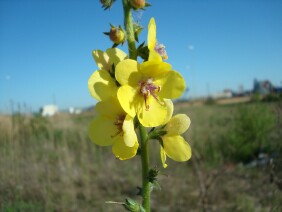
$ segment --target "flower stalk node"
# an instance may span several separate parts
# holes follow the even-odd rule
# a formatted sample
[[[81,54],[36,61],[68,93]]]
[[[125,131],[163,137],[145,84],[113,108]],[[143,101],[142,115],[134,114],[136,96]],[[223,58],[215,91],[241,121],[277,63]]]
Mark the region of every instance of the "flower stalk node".
[[[157,177],[159,173],[159,170],[155,169],[150,169],[148,175],[149,182],[153,183],[156,179],[157,181]]]

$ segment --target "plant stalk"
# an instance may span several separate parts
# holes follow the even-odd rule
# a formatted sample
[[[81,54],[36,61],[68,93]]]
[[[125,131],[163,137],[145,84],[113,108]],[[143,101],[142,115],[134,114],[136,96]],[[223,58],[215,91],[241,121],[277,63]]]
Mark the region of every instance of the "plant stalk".
[[[148,176],[149,172],[149,162],[148,141],[148,135],[146,130],[145,127],[140,124],[139,127],[141,143],[141,153],[142,175],[142,186],[143,208],[144,208],[146,212],[150,212],[150,184]],[[129,54],[129,58],[135,60],[137,60],[137,52],[135,42],[134,29],[133,24],[133,20],[131,12],[131,8],[129,4],[128,0],[122,0],[123,4],[124,16],[124,25],[126,32],[127,41]]]
[[[129,53],[129,58],[135,60],[137,59],[137,53],[136,49],[134,33],[133,20],[131,10],[131,8],[129,4],[128,0],[123,0],[124,19],[124,25],[126,32],[127,41]]]
[[[142,188],[143,186],[142,192],[143,202],[143,206],[146,212],[150,212],[150,184],[148,175],[149,173],[149,158],[148,139],[148,135],[146,130],[145,127],[140,124],[139,129],[141,141],[141,154],[142,172]]]

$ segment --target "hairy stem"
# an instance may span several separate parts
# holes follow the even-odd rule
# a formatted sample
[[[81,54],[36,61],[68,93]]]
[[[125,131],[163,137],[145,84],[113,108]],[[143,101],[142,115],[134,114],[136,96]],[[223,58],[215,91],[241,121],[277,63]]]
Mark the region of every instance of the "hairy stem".
[[[136,49],[134,33],[133,20],[131,12],[131,8],[129,4],[128,0],[123,0],[124,19],[124,26],[126,31],[127,41],[128,46],[129,54],[130,59],[136,60],[137,58],[137,53]]]
[[[141,153],[142,173],[142,183],[143,187],[142,192],[143,200],[143,204],[142,204],[146,212],[150,212],[150,184],[148,176],[149,172],[149,163],[148,142],[148,135],[146,130],[145,127],[140,124],[139,128],[140,132]],[[123,1],[124,17],[124,25],[126,32],[128,46],[129,54],[129,58],[135,60],[137,60],[137,54],[135,42],[134,32],[133,21],[131,12],[131,8],[129,4],[128,0],[122,0]]]
[[[142,183],[143,191],[142,189],[143,205],[144,209],[148,212],[150,211],[150,184],[148,175],[149,173],[149,158],[148,139],[148,135],[145,128],[140,124],[139,128],[141,141],[141,154],[142,172]]]

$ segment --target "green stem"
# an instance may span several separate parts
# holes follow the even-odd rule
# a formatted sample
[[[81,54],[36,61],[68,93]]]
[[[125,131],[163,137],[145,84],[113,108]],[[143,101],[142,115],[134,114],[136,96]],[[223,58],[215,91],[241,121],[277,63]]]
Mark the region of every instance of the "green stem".
[[[129,54],[130,59],[136,60],[137,58],[137,53],[136,49],[134,33],[133,20],[131,12],[131,8],[129,4],[128,0],[123,0],[124,18],[124,26],[126,31],[127,41],[128,46]]]
[[[143,187],[142,191],[143,201],[143,206],[146,212],[150,212],[150,184],[148,176],[149,172],[149,162],[148,141],[148,135],[146,130],[145,127],[140,124],[139,126],[141,142],[141,152],[142,174],[142,183]],[[135,60],[137,60],[137,53],[136,49],[134,33],[133,20],[131,12],[131,8],[129,4],[128,0],[122,0],[123,4],[124,14],[124,25],[126,32],[128,46],[129,54],[129,58]]]
[[[139,128],[141,141],[141,154],[142,172],[142,180],[143,188],[142,192],[143,202],[143,206],[146,212],[149,212],[150,210],[150,184],[148,175],[149,173],[149,158],[148,139],[148,135],[146,129],[140,124]]]

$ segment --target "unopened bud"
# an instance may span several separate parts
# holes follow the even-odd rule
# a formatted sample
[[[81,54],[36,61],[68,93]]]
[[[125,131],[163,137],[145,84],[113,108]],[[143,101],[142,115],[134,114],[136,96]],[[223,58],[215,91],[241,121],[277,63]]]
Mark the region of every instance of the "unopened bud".
[[[111,7],[113,4],[115,0],[100,0],[100,4],[101,3],[103,8],[106,10],[110,8],[111,8]]]
[[[131,5],[135,10],[140,9],[145,7],[146,3],[146,1],[144,0],[131,0],[129,1]]]
[[[123,44],[125,41],[125,34],[122,28],[120,27],[116,28],[118,27],[111,26],[111,28],[109,32],[104,32],[104,34],[108,35],[110,39],[110,40],[114,42],[114,44],[118,44],[117,45],[121,43]]]

